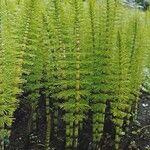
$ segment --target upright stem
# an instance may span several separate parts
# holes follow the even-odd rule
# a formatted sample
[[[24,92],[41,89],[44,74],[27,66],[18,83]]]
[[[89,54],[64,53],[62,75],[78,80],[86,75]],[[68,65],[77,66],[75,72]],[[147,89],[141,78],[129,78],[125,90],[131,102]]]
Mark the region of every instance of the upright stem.
[[[50,148],[50,144],[49,146],[50,142],[50,138],[51,126],[51,121],[50,108],[50,103],[48,98],[46,98],[46,125],[47,123],[46,128],[46,150],[49,150]]]

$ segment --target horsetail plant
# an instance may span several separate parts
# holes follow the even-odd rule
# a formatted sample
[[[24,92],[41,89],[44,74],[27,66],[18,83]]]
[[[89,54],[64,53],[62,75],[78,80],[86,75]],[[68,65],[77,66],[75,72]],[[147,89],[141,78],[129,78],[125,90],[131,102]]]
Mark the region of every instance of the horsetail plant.
[[[31,113],[30,133],[38,134],[39,130],[38,120],[40,116],[40,102],[44,107],[45,111],[43,116],[45,120],[46,128],[42,135],[45,135],[42,145],[44,149],[54,148],[59,149],[61,148],[54,143],[56,142],[67,150],[78,149],[82,142],[80,137],[83,133],[85,123],[89,123],[90,129],[90,137],[89,144],[91,143],[94,150],[101,148],[103,149],[102,141],[105,140],[105,136],[106,120],[109,119],[114,127],[115,141],[116,145],[116,149],[120,149],[119,144],[124,131],[123,127],[125,123],[129,125],[129,119],[134,111],[139,94],[142,77],[144,51],[146,51],[144,33],[148,30],[145,30],[142,18],[143,14],[136,10],[132,11],[122,7],[119,1],[113,0],[105,0],[101,1],[91,0],[84,2],[81,0],[28,0],[1,0],[0,11],[0,133],[1,149],[4,150],[4,138],[10,134],[8,130],[13,122],[13,114],[17,107],[19,100],[29,101],[32,108]],[[109,114],[106,112],[109,108]],[[84,136],[82,140],[86,140]],[[41,139],[39,134],[38,139]]]

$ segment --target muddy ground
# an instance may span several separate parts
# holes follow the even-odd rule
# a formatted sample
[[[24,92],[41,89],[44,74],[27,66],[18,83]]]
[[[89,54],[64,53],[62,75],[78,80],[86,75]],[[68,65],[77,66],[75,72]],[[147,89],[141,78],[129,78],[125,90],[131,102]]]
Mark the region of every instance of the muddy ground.
[[[136,120],[130,124],[130,127],[127,135],[122,139],[122,143],[121,146],[123,150],[150,150],[150,95],[146,92],[142,91],[142,93],[139,100]],[[13,122],[12,130],[10,138],[10,141],[6,143],[7,147],[7,150],[45,150],[45,149],[42,143],[42,140],[44,141],[44,139],[40,139],[41,141],[37,141],[37,137],[38,135],[34,135],[31,131],[31,108],[29,103],[23,100],[20,104],[20,108],[15,112],[14,117],[16,118],[14,124]],[[43,121],[42,118],[42,112],[45,113],[44,107],[40,110],[39,123],[38,123],[40,127],[39,129],[43,130],[43,133],[45,132],[45,117]],[[80,150],[87,150],[90,148],[83,148],[81,145]],[[112,150],[112,148],[105,148],[108,150]],[[60,146],[57,150],[62,150]],[[82,143],[83,147],[86,143]],[[42,132],[39,131],[39,134],[42,134]],[[88,136],[88,131],[86,132],[87,136]]]

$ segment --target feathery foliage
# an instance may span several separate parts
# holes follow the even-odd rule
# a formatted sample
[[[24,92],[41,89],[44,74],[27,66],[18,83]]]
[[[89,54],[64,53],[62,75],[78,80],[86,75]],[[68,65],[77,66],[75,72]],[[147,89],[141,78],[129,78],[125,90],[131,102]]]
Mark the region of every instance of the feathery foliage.
[[[1,0],[0,11],[0,105],[0,141],[8,134],[7,128],[11,126],[13,119],[13,114],[18,105],[18,99],[24,99],[30,102],[32,109],[32,115],[31,132],[36,133],[38,129],[36,120],[38,116],[37,108],[39,99],[42,93],[45,97],[46,107],[46,143],[46,149],[50,148],[52,138],[62,139],[66,149],[77,149],[80,143],[79,139],[85,120],[91,119],[92,129],[92,142],[94,149],[98,149],[105,135],[104,131],[106,120],[109,118],[114,126],[115,132],[116,149],[119,149],[119,143],[123,133],[127,131],[123,129],[124,124],[129,124],[129,119],[135,110],[142,80],[145,53],[147,49],[146,41],[148,40],[147,31],[147,24],[145,14],[136,10],[129,10],[122,7],[119,1],[113,0],[104,0],[100,1],[92,0],[85,2],[81,0],[44,0]],[[63,126],[63,136],[60,132],[60,119]],[[105,113],[109,105],[110,113]],[[90,119],[87,115],[89,111],[91,114]]]

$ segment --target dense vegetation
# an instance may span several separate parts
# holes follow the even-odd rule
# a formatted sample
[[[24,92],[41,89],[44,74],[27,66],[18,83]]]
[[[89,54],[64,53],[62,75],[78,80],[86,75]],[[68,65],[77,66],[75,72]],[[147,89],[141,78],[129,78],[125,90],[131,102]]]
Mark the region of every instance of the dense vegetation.
[[[21,102],[28,102],[31,107],[31,120],[29,130],[29,134],[37,135],[39,128],[38,124],[40,106],[42,102],[45,108],[44,116],[46,125],[44,133],[44,139],[42,145],[45,150],[55,148],[61,150],[52,141],[61,139],[62,149],[74,150],[79,148],[80,144],[85,141],[87,150],[90,145],[94,150],[103,149],[105,138],[107,137],[106,128],[109,122],[109,127],[112,131],[114,144],[112,149],[118,150],[121,138],[128,132],[128,126],[136,113],[136,106],[140,92],[141,85],[143,80],[143,72],[144,66],[149,67],[148,57],[149,47],[149,32],[148,28],[149,24],[149,12],[144,12],[136,10],[131,10],[122,6],[120,1],[114,0],[89,0],[85,2],[79,0],[1,0],[0,11],[0,132],[1,150],[7,149],[6,138],[11,135],[11,126],[15,119],[13,114]],[[89,139],[85,139],[83,133],[87,131],[84,124],[88,124],[90,136]],[[9,150],[14,150],[10,146]]]

